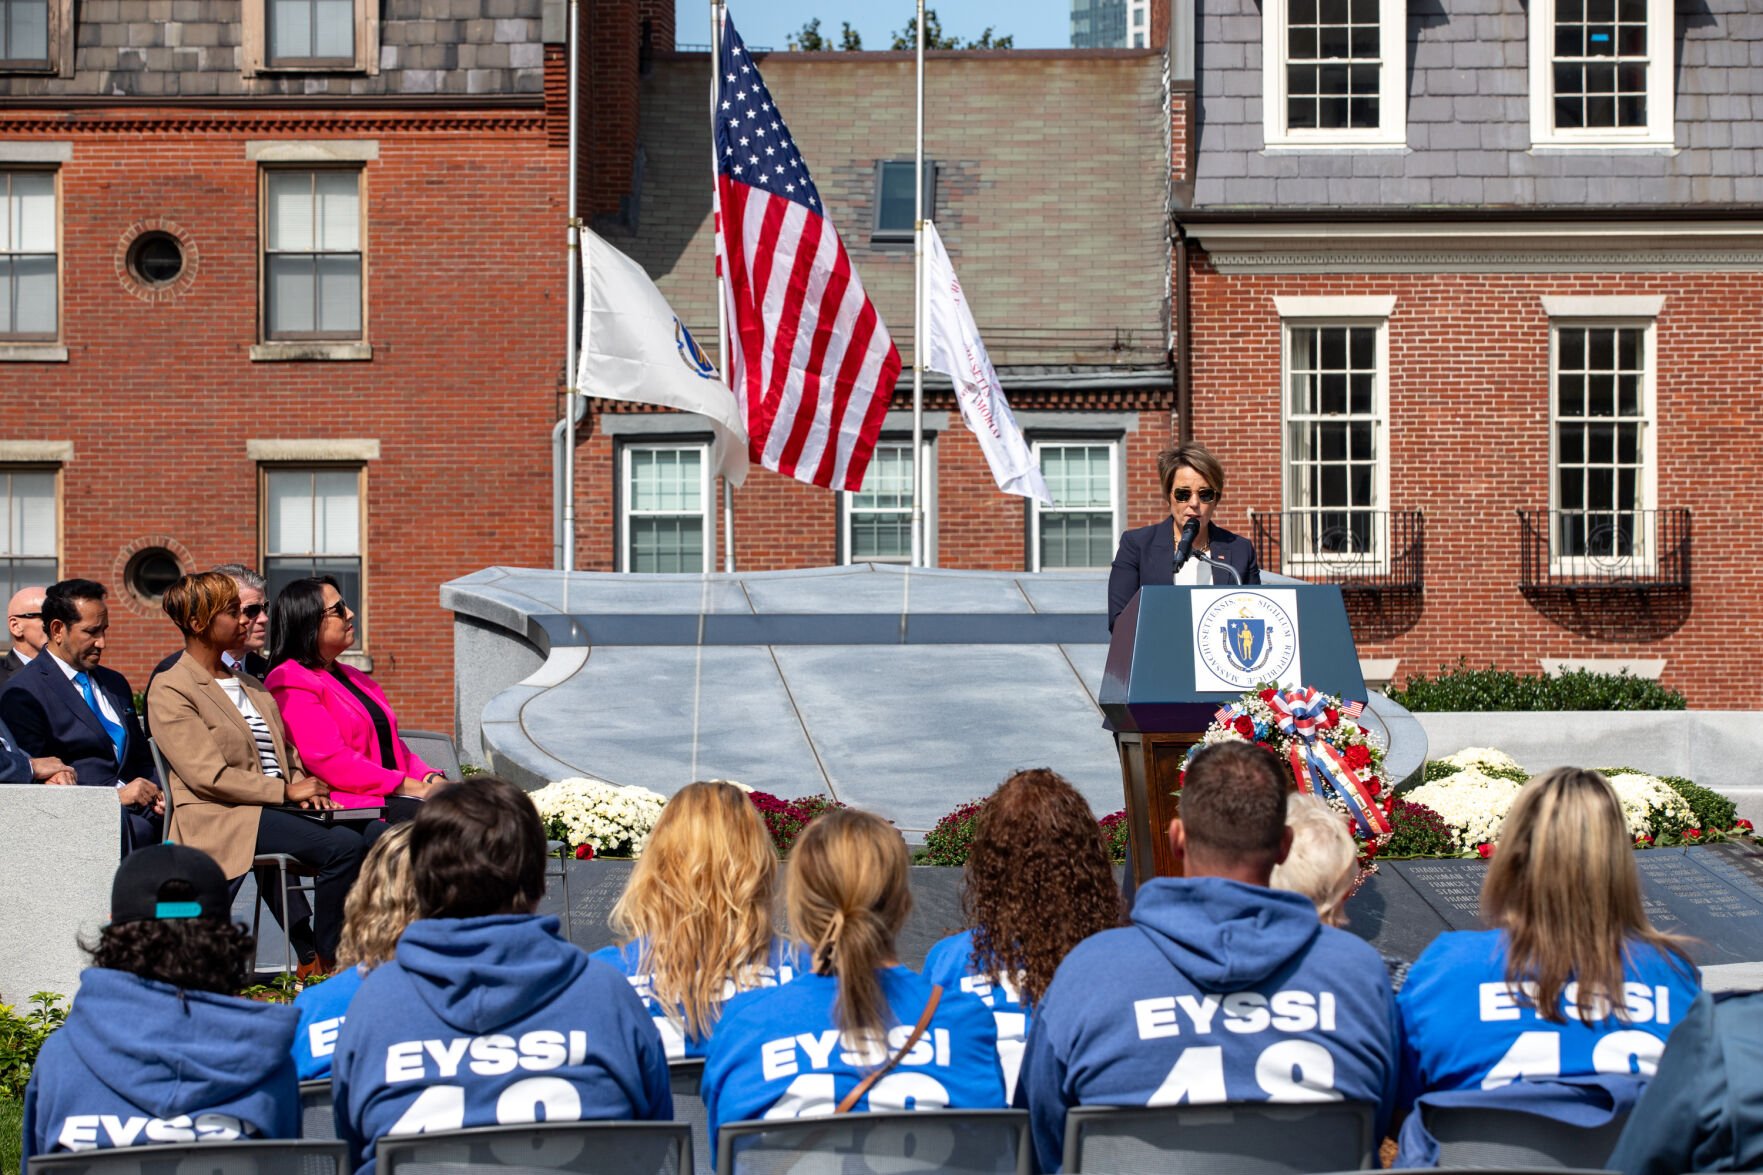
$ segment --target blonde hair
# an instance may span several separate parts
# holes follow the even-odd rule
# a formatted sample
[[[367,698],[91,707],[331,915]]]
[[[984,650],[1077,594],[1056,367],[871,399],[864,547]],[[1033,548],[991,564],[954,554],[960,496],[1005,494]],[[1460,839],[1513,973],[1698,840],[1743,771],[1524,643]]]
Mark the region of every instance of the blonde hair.
[[[1288,796],[1286,822],[1294,837],[1286,860],[1274,867],[1270,882],[1271,887],[1296,892],[1312,900],[1324,925],[1341,926],[1346,922],[1343,906],[1358,871],[1357,849],[1343,816],[1314,794],[1294,792]]]
[[[393,959],[400,934],[418,915],[410,848],[412,822],[393,825],[376,840],[364,859],[357,879],[346,899],[343,930],[336,957],[339,969],[358,964],[365,971]]]
[[[695,1040],[709,1035],[719,1015],[727,984],[732,980],[737,990],[751,985],[749,971],[765,963],[773,936],[772,909],[778,858],[762,819],[742,789],[723,781],[690,783],[668,801],[611,914],[610,923],[619,934],[642,941],[638,970],[650,977],[651,993],[671,1021]]]
[[[1506,815],[1481,894],[1482,916],[1489,925],[1503,928],[1508,935],[1506,982],[1513,991],[1524,991],[1540,1017],[1557,1023],[1566,1020],[1559,1004],[1569,983],[1577,981],[1576,1008],[1580,1019],[1591,1024],[1614,1013],[1625,1020],[1624,959],[1636,941],[1689,964],[1681,939],[1656,931],[1645,915],[1632,844],[1617,797],[1605,777],[1595,771],[1562,766],[1532,779],[1521,791]]]
[[[786,906],[792,931],[809,949],[816,974],[835,976],[839,982],[832,1016],[848,1049],[859,1054],[879,1055],[892,1018],[877,971],[895,957],[895,939],[913,906],[907,880],[908,854],[900,832],[879,816],[853,809],[833,809],[816,818],[804,832],[789,857]]]
[[[161,598],[162,609],[183,634],[199,636],[206,632],[216,616],[238,606],[241,599],[238,584],[227,574],[212,571],[184,575],[167,588]]]

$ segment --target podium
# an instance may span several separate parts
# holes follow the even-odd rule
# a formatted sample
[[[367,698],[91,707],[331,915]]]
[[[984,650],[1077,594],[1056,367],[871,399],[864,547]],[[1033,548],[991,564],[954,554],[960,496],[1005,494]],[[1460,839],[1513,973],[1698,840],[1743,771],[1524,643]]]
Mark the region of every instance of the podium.
[[[1200,740],[1219,708],[1259,684],[1274,681],[1285,687],[1307,685],[1347,700],[1365,701],[1367,695],[1341,592],[1337,586],[1281,583],[1239,586],[1152,586],[1143,588],[1116,620],[1098,700],[1120,756],[1129,834],[1129,863],[1136,882],[1177,872],[1166,838],[1169,823],[1179,813],[1179,781],[1189,748]]]

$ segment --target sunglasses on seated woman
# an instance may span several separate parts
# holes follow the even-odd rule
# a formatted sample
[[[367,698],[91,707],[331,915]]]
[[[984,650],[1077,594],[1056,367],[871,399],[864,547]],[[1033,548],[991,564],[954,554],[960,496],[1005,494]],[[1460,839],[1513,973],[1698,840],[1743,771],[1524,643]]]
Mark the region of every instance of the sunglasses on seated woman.
[[[326,615],[333,616],[340,620],[347,620],[348,608],[347,602],[339,598],[334,604],[321,609],[321,617]]]
[[[1197,493],[1200,503],[1212,503],[1218,498],[1218,492],[1211,487],[1198,489]],[[1172,495],[1174,501],[1178,503],[1187,503],[1195,492],[1184,487],[1173,490]]]

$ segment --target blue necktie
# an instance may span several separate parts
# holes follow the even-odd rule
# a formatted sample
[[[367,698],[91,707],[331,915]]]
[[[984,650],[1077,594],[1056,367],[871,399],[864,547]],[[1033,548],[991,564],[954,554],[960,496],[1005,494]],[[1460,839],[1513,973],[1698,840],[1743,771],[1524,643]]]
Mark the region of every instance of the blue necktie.
[[[80,687],[86,702],[98,719],[100,724],[115,746],[116,757],[119,764],[123,761],[126,738],[126,730],[122,725],[107,718],[100,707],[92,684],[88,674],[82,671],[75,674],[74,679]]]

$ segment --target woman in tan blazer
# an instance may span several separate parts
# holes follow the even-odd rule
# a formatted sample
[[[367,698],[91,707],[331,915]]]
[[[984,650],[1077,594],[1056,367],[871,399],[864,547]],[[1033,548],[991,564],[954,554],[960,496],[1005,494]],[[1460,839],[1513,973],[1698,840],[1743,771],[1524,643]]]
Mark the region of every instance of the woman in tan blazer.
[[[149,689],[154,739],[168,767],[171,810],[167,838],[208,852],[231,880],[242,878],[258,853],[286,853],[316,870],[314,924],[309,936],[290,929],[290,941],[302,952],[300,974],[332,969],[341,931],[345,897],[358,871],[363,850],[361,836],[345,827],[325,825],[292,809],[335,809],[324,784],[306,772],[286,741],[282,720],[273,698],[256,679],[232,669],[221,656],[234,644],[242,620],[237,586],[229,576],[211,572],[182,577],[164,593],[163,609],[185,635],[185,652],[172,666],[156,676]]]

